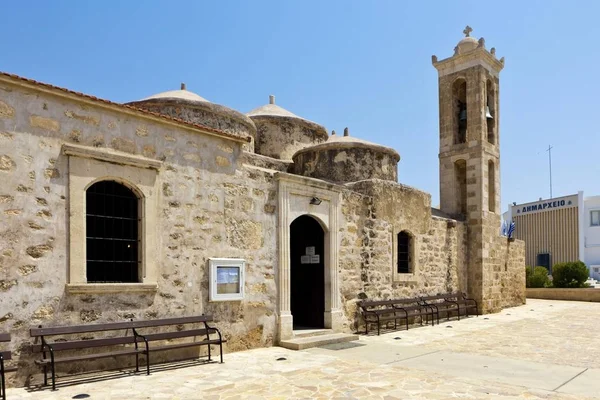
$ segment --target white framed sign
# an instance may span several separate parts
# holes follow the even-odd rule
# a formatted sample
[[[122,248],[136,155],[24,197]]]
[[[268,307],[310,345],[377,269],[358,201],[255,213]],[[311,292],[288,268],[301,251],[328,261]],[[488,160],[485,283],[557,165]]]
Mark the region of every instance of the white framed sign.
[[[209,301],[233,301],[242,300],[244,296],[245,268],[245,260],[241,259],[221,258],[209,258]]]

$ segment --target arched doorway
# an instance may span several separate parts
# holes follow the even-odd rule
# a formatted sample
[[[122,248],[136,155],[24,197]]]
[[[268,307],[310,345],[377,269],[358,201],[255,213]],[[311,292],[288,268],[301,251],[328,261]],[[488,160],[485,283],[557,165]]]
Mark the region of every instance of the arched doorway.
[[[307,215],[303,215],[294,220],[290,227],[290,258],[291,276],[290,305],[294,329],[305,328],[324,328],[325,296],[324,240],[325,232],[317,220]]]

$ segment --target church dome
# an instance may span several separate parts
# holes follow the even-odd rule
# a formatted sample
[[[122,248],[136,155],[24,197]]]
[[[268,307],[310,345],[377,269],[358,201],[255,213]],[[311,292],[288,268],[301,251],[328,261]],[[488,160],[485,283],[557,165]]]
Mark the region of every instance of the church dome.
[[[254,140],[256,136],[256,127],[253,121],[247,116],[237,111],[225,106],[213,103],[193,92],[186,90],[185,84],[182,84],[180,90],[167,91],[150,96],[138,101],[131,102],[127,104],[132,106],[176,118],[183,120],[190,123],[197,124],[220,130],[236,136],[245,138],[251,137],[252,141],[244,146],[244,150],[250,151],[254,151]]]
[[[180,90],[173,90],[160,93],[150,96],[141,100],[141,101],[145,101],[155,99],[177,99],[191,101],[196,101],[207,102],[209,101],[193,92],[186,90],[186,86],[182,82]]]
[[[475,49],[479,46],[479,42],[476,38],[469,36],[473,29],[469,26],[465,26],[467,27],[463,31],[465,37],[461,40],[460,40],[457,46],[459,53],[465,53]]]
[[[332,134],[327,141],[297,151],[293,157],[295,174],[332,181],[338,183],[345,183],[371,179],[381,179],[397,182],[397,164],[401,157],[394,149],[357,138],[349,136],[347,127],[343,136]]]
[[[294,153],[303,148],[319,143],[324,142],[328,137],[326,129],[322,126],[316,123],[303,118],[275,104],[275,98],[272,94],[269,98],[269,104],[264,105],[254,109],[246,114],[255,123],[257,130],[255,145],[255,151],[259,154],[274,158],[286,160],[291,160]]]
[[[269,99],[270,103],[256,108],[245,115],[250,117],[269,116],[275,116],[284,117],[297,118],[301,119],[300,117],[285,109],[275,104],[275,97],[270,94]]]
[[[462,39],[457,45],[461,52],[462,53],[470,51],[478,47],[478,40],[473,37],[468,36]]]

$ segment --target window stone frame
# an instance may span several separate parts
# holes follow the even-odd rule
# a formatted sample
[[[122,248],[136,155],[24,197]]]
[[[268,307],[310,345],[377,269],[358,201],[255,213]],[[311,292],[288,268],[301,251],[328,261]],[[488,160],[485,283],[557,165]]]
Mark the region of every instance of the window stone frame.
[[[411,230],[404,228],[400,228],[394,227],[392,230],[392,275],[394,283],[398,282],[413,283],[417,282],[418,270],[418,248],[417,237]],[[405,232],[411,237],[410,256],[411,256],[410,273],[399,273],[398,270],[398,253],[397,255],[398,247],[398,233]]]
[[[157,290],[159,249],[157,244],[158,240],[158,204],[159,186],[158,173],[163,162],[138,156],[116,152],[111,150],[64,144],[61,152],[68,157],[68,202],[69,270],[67,276],[66,290],[70,293],[152,292]],[[141,217],[139,233],[140,238],[139,259],[141,266],[139,283],[88,283],[86,276],[86,191],[92,184],[104,180],[114,180],[132,189],[139,199],[138,213]]]

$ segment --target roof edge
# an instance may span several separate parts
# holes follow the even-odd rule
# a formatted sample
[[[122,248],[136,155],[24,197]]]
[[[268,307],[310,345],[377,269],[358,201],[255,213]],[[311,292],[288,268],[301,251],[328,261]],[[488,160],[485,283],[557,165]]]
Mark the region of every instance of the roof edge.
[[[158,122],[190,130],[195,132],[218,137],[241,143],[248,143],[252,141],[251,136],[242,137],[202,125],[189,123],[183,120],[152,112],[125,104],[118,103],[61,87],[41,82],[31,79],[0,71],[0,82],[4,82],[18,86],[29,88],[57,96],[93,105],[121,113],[138,116]]]
[[[301,117],[297,117],[273,115],[254,115],[252,116],[248,116],[251,120],[278,121],[287,121],[292,120],[297,123],[302,124],[312,129],[323,132],[323,138],[328,138],[329,136],[326,128],[322,125],[317,123],[310,120],[305,119]]]
[[[207,101],[205,102],[183,99],[172,97],[166,97],[164,98],[159,98],[133,101],[125,103],[126,105],[148,111],[142,106],[147,105],[171,105],[175,104],[180,105],[184,105],[188,107],[195,108],[209,109],[213,112],[218,112],[226,115],[231,118],[236,118],[256,134],[256,127],[254,121],[246,115],[235,109],[219,104]]]
[[[372,143],[352,142],[341,142],[337,141],[335,142],[324,142],[316,144],[315,145],[303,148],[294,153],[293,158],[300,154],[308,152],[315,151],[335,149],[353,149],[358,147],[377,151],[389,154],[395,158],[398,163],[401,158],[399,153],[395,149],[385,146],[377,144]]]

